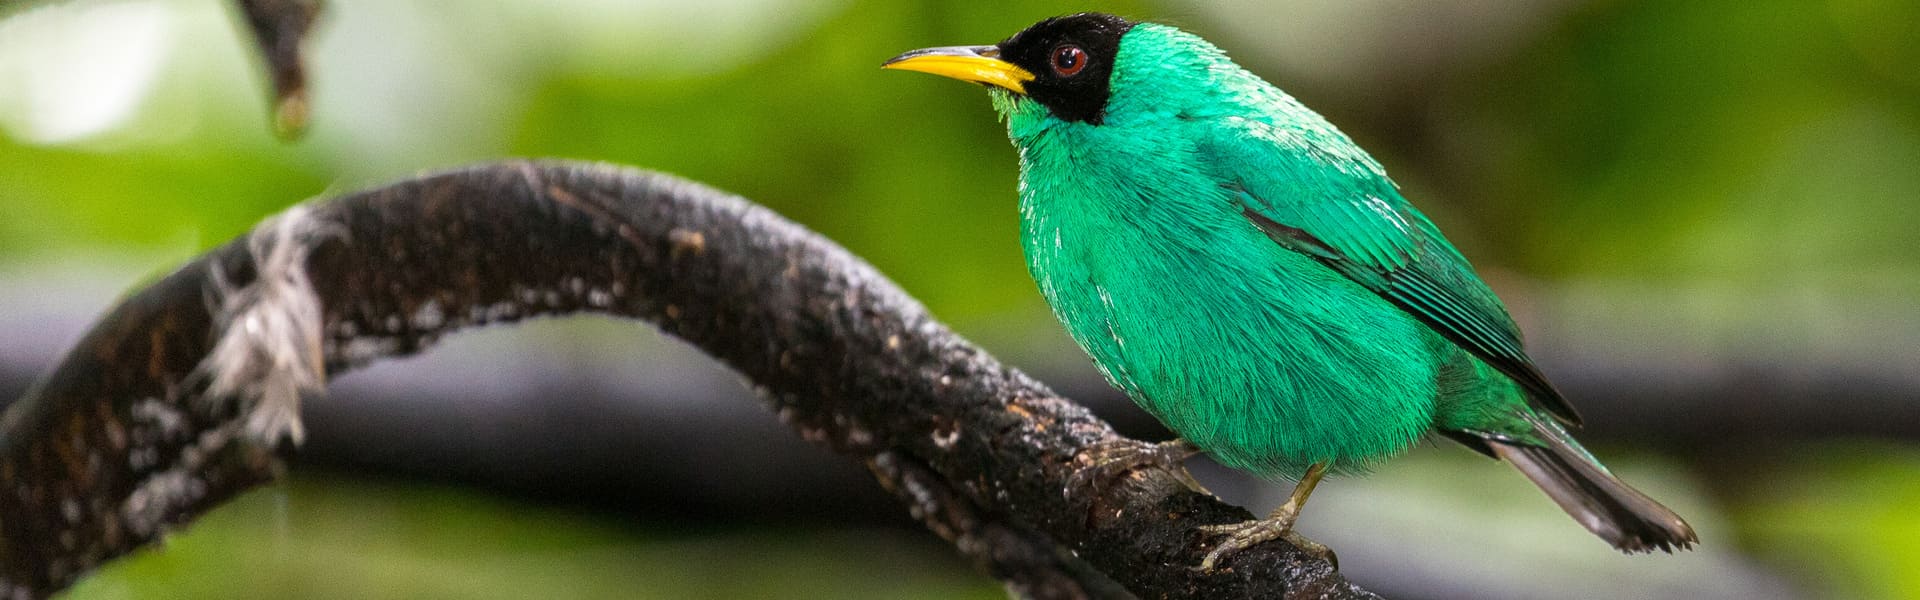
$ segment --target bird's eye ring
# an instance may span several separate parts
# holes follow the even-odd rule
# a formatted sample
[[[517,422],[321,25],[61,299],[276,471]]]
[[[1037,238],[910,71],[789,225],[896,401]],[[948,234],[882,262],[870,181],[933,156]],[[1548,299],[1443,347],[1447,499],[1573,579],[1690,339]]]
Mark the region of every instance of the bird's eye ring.
[[[1086,52],[1076,45],[1066,44],[1054,49],[1051,60],[1051,69],[1060,77],[1071,77],[1082,71],[1086,66],[1088,59]]]

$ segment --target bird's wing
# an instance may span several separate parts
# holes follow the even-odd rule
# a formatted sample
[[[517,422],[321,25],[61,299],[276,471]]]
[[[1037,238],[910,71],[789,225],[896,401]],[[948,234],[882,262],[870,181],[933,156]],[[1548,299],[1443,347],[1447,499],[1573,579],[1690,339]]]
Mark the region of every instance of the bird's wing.
[[[1343,137],[1311,144],[1304,133],[1261,123],[1209,144],[1207,157],[1230,174],[1228,186],[1235,193],[1244,215],[1275,242],[1310,256],[1383,297],[1519,383],[1538,406],[1569,425],[1581,422],[1578,413],[1543,376],[1523,349],[1521,333],[1495,294],[1479,279],[1468,262],[1425,216],[1403,199],[1378,165]]]

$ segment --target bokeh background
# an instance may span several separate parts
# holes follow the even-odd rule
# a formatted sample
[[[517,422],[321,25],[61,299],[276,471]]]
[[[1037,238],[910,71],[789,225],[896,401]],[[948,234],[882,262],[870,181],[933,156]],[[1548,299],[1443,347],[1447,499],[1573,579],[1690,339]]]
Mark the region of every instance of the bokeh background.
[[[312,47],[314,125],[306,139],[286,144],[269,134],[264,73],[232,8],[220,0],[0,0],[0,401],[17,397],[115,298],[296,201],[477,160],[531,156],[600,160],[674,172],[747,196],[828,235],[874,263],[960,331],[1143,437],[1166,435],[1102,383],[1052,321],[1026,275],[1017,244],[1014,155],[980,90],[940,78],[878,71],[878,62],[908,48],[995,41],[1044,16],[1093,9],[1181,25],[1207,37],[1330,118],[1376,155],[1507,299],[1543,366],[1590,417],[1586,439],[1619,473],[1690,517],[1705,543],[1687,555],[1620,557],[1581,530],[1512,470],[1450,445],[1426,444],[1371,476],[1322,485],[1301,529],[1338,550],[1348,577],[1397,598],[1920,598],[1920,203],[1920,4],[1907,0],[1411,2],[1364,0],[983,3],[946,0],[545,0],[333,0]],[[247,495],[151,549],[83,580],[73,598],[743,598],[999,598],[999,585],[966,567],[851,464],[795,439],[723,370],[637,324],[575,318],[457,336],[430,353],[346,376],[306,411],[311,437],[283,483]],[[1225,497],[1261,513],[1282,501],[1286,486],[1254,482],[1196,460],[1195,472]]]

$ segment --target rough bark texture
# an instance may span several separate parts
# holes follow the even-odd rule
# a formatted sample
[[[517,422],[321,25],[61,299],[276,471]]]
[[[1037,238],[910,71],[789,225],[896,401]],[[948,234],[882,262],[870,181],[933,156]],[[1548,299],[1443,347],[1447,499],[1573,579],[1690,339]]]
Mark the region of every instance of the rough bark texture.
[[[1106,423],[952,333],[884,277],[840,247],[756,205],[682,180],[631,170],[578,164],[511,162],[428,176],[291,210],[132,296],[94,328],[41,386],[11,408],[0,425],[0,593],[33,598],[60,589],[103,561],[136,549],[241,491],[271,479],[299,426],[261,418],[307,390],[297,374],[323,361],[329,376],[378,358],[420,351],[451,330],[544,315],[591,312],[643,319],[695,345],[744,375],[782,420],[804,437],[860,459],[926,523],[1018,594],[1050,598],[1122,596],[1115,583],[1141,597],[1371,598],[1320,560],[1283,543],[1268,543],[1235,556],[1213,575],[1192,570],[1209,546],[1194,527],[1250,519],[1248,512],[1189,489],[1162,469],[1137,469],[1114,484],[1068,490],[1090,447],[1119,439]],[[306,296],[317,296],[318,326],[300,322]]]

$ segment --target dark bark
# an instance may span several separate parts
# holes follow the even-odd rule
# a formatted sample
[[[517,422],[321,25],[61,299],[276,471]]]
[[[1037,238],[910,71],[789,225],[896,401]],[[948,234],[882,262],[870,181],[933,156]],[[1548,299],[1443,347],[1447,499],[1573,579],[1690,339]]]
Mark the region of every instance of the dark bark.
[[[40,388],[9,409],[0,442],[0,592],[38,596],[61,588],[103,561],[139,547],[243,490],[271,479],[299,424],[262,420],[277,399],[301,390],[301,366],[322,359],[330,376],[372,359],[420,351],[451,330],[544,315],[593,312],[643,319],[693,344],[744,375],[782,420],[806,438],[862,460],[929,525],[1016,590],[1043,598],[1108,595],[1101,573],[1142,597],[1370,597],[1319,560],[1284,543],[1267,543],[1233,557],[1214,575],[1193,571],[1208,546],[1194,527],[1246,520],[1251,514],[1183,486],[1170,472],[1135,470],[1115,486],[1069,490],[1067,483],[1093,445],[1118,439],[1106,423],[958,337],[872,268],[825,239],[746,201],[680,180],[629,170],[576,164],[511,162],[424,177],[292,210],[132,296],[95,327]],[[317,299],[318,339],[301,338],[301,299],[308,288]]]

